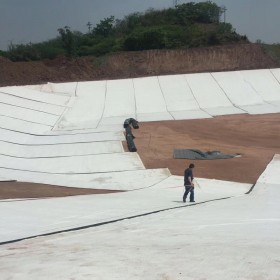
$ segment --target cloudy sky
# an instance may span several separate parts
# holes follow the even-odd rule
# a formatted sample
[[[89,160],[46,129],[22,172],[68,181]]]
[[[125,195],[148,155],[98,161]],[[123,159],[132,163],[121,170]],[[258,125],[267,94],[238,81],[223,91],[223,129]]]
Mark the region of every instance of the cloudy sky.
[[[38,42],[53,38],[58,35],[57,29],[66,25],[70,26],[72,30],[77,30],[83,32],[87,31],[87,22],[91,22],[94,25],[104,18],[112,15],[119,19],[128,14],[134,12],[141,12],[151,8],[161,9],[171,7],[174,0],[0,0],[0,49],[5,50],[10,43],[17,44],[21,43]],[[245,35],[253,42],[260,40],[267,43],[280,43],[280,0],[213,0],[216,4],[227,7],[226,17],[226,21],[232,24],[238,33]],[[194,2],[202,2],[198,0],[189,1],[185,0],[178,0],[179,3]]]

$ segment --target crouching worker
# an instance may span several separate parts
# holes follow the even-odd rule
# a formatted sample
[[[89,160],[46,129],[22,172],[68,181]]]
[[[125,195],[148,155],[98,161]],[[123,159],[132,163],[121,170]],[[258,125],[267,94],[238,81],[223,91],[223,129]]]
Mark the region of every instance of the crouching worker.
[[[184,183],[185,191],[183,197],[183,202],[185,203],[189,192],[190,194],[190,202],[195,202],[194,199],[194,187],[193,178],[194,180],[193,174],[194,164],[191,163],[189,166],[190,167],[186,169],[184,173]]]

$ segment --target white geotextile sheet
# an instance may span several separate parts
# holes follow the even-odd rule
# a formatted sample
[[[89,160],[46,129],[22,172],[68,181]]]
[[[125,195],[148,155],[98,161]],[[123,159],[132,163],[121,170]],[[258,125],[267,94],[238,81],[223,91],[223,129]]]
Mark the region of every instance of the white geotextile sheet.
[[[197,74],[186,74],[185,76],[194,96],[198,103],[201,109],[206,112],[212,116],[226,115],[231,114],[239,114],[246,113],[242,110],[234,106],[211,74],[212,73],[201,73]]]
[[[238,107],[231,106],[229,107],[222,107],[210,108],[206,108],[204,109],[209,115],[214,116],[228,115],[239,114],[243,114],[248,112]]]
[[[136,119],[141,122],[160,121],[169,120],[174,120],[173,116],[168,112],[160,112],[158,113],[137,113]]]
[[[241,74],[244,79],[244,81],[248,83],[257,94],[261,96],[263,100],[268,101],[280,101],[280,84],[279,82],[272,73],[269,69],[264,69],[260,70],[254,70],[240,71]]]
[[[0,103],[0,115],[21,120],[26,121],[33,123],[43,124],[45,125],[54,126],[57,121],[58,121],[59,117],[59,116],[37,111],[36,110],[18,107],[13,106],[6,104]]]
[[[47,93],[52,93],[53,91],[50,83],[44,83],[46,84],[34,85],[27,85],[25,86],[26,88],[38,91],[41,91]]]
[[[57,117],[61,115],[67,106],[68,108],[55,129],[69,129],[82,128],[87,129],[101,127],[113,124],[121,125],[126,118],[132,117],[142,121],[158,121],[162,120],[206,118],[217,115],[244,113],[258,114],[273,113],[280,111],[279,101],[279,68],[269,70],[257,70],[216,73],[204,73],[140,78],[120,80],[48,84],[36,86],[14,87],[6,87],[0,88],[1,106],[2,115],[32,122],[53,125]],[[32,124],[27,124],[28,128],[23,130],[21,123],[16,126],[14,120],[11,125],[12,129],[34,134],[47,130],[43,127],[40,129],[34,128]],[[41,91],[44,86],[49,89],[49,94]],[[52,93],[52,91],[64,92],[59,94]],[[72,95],[72,101],[68,98]],[[77,97],[73,96],[75,92]]]
[[[277,80],[280,85],[280,68],[276,68],[274,69],[270,69],[270,70],[273,75]]]
[[[0,128],[5,129],[12,130],[25,133],[32,134],[42,134],[52,129],[52,125],[40,124],[31,122],[9,117],[3,116],[0,115]]]
[[[185,75],[170,75],[166,76],[159,76],[158,78],[160,85],[165,101],[167,105],[167,109],[170,114],[175,120],[190,119],[210,118],[211,116],[204,111],[200,109],[200,107],[197,101],[194,96],[192,91],[187,82]]]
[[[45,135],[41,134],[41,135],[37,134],[32,135],[22,132],[14,131],[9,128],[5,129],[0,127],[0,140],[9,142],[17,144],[38,145],[49,145],[77,143],[89,143],[93,142],[116,141],[121,141],[125,140],[123,132],[112,131],[100,132],[83,133],[73,134],[65,134],[51,135],[49,134]],[[48,131],[45,133],[49,133]],[[1,122],[1,116],[0,119]]]
[[[29,140],[32,136],[28,134],[16,132],[9,129],[4,129],[0,127],[0,145],[4,142],[13,143],[17,144],[17,142],[22,143],[24,143]]]
[[[67,157],[47,158],[16,158],[4,155],[0,155],[0,167],[18,170],[36,172],[46,173],[51,174],[67,174],[90,173],[95,173],[121,171],[125,171],[141,169],[145,169],[145,168],[137,153],[114,153],[110,154],[104,154],[88,155]]]
[[[2,246],[0,254],[2,260],[0,264],[1,276],[5,279],[14,279],[17,274],[19,279],[26,275],[31,279],[81,279],[97,279],[101,280],[114,279],[132,279],[136,280],[149,279],[159,280],[166,279],[205,279],[209,280],[240,279],[262,279],[279,280],[280,272],[277,264],[279,260],[279,233],[280,227],[279,216],[271,216],[271,210],[266,207],[267,201],[260,196],[256,199],[250,195],[244,195],[239,197],[214,201],[209,201],[201,204],[172,209],[132,219],[127,219],[113,223],[76,231],[32,239]],[[177,193],[159,192],[152,201],[153,208],[158,200],[163,201],[166,208]],[[73,212],[73,219],[79,220],[80,216],[85,221],[90,221],[90,217],[94,211],[89,212],[86,208],[87,213],[78,216]],[[26,233],[37,230],[27,218],[24,229]],[[40,220],[43,210],[38,213],[38,219],[34,217],[33,224],[38,223],[46,231]],[[56,224],[58,230],[65,221],[62,217]],[[20,226],[24,222],[20,220],[20,225],[11,229],[13,234],[17,230],[21,230]],[[104,205],[110,208],[112,200]],[[121,209],[117,214],[121,215],[123,209],[120,202]],[[18,217],[15,209],[12,216]],[[131,202],[138,198],[135,194]],[[171,207],[177,206],[175,202]]]
[[[76,90],[76,89],[78,82],[73,82],[57,83],[47,82],[49,83],[38,85],[32,85],[24,86],[30,89],[39,91],[47,93],[56,93],[62,95],[75,96]]]
[[[276,113],[280,112],[280,106],[279,106],[272,104],[264,103],[262,104],[250,105],[240,106],[240,108],[246,112],[247,112],[250,114],[263,114]]]
[[[35,110],[40,112],[44,112],[50,114],[59,116],[64,112],[65,108],[64,106],[60,106],[51,104],[44,103],[23,98],[3,93],[0,92],[0,102],[4,104],[15,106],[17,108],[23,108]],[[1,87],[0,90],[1,92]]]
[[[20,243],[8,244],[1,247],[1,258],[0,269],[5,280],[16,275],[28,275],[31,279],[79,278],[82,272],[85,279],[158,279],[198,279],[203,278],[211,280],[238,279],[280,279],[280,273],[277,265],[279,258],[279,232],[280,228],[279,203],[279,179],[277,186],[258,183],[250,194],[244,195],[250,187],[227,182],[220,184],[220,181],[211,180],[209,186],[206,181],[198,179],[199,185],[195,191],[196,204],[182,203],[181,199],[183,191],[181,185],[182,177],[172,176],[156,187],[140,191],[107,195],[83,197],[81,202],[77,197],[54,199],[23,201],[8,201],[0,203],[0,210],[1,242],[37,234],[48,233],[50,229],[59,230],[72,226],[89,226],[95,223],[117,219],[124,219],[111,224],[106,224],[63,234],[31,239]],[[130,219],[125,218],[142,214],[143,216]],[[267,171],[270,177],[278,173]],[[260,193],[256,190],[260,187],[264,191]],[[98,263],[96,270],[91,268]],[[166,211],[150,213],[162,210]]]
[[[279,185],[280,183],[280,155],[278,154],[276,154],[273,158],[272,160],[261,175],[258,180],[257,183],[264,184],[270,184]]]
[[[249,83],[245,81],[240,71],[236,71],[232,72],[220,72],[212,73],[212,75],[223,90],[232,103],[237,106],[251,105],[260,104],[264,103],[264,102],[260,95],[253,89]]]
[[[136,107],[136,111],[137,115],[141,114],[162,113],[168,113],[167,106],[162,92],[157,77],[147,77],[143,78],[137,78],[133,79],[134,87],[135,91]]]
[[[100,189],[123,190],[132,190],[150,187],[159,182],[165,179],[171,175],[168,169],[147,169],[124,171],[102,173],[90,174],[54,174],[50,175],[46,173],[42,173],[16,170],[4,168],[0,168],[0,176],[3,178],[7,178],[23,182],[42,183],[46,184],[77,188]]]
[[[39,144],[51,144],[68,143],[89,142],[111,141],[120,141],[125,140],[123,132],[101,132],[99,133],[78,134],[66,135],[44,136],[35,136],[31,139],[30,143]]]
[[[133,114],[128,114],[130,115],[125,115],[117,117],[103,117],[100,121],[99,126],[98,124],[98,129],[105,129],[107,125],[108,126],[118,125],[119,130],[121,130],[123,127],[124,121],[129,118],[133,118],[138,120],[139,121],[137,117]]]
[[[136,191],[130,192],[101,195],[93,195],[62,198],[20,201],[0,202],[0,226],[2,230],[0,234],[0,238],[1,242],[61,230],[103,222],[143,214],[168,208],[183,205],[181,201],[183,192],[182,182],[184,177],[176,176],[171,176],[153,187]],[[200,182],[201,187],[196,190],[196,195],[202,203],[202,201],[213,200],[226,197],[243,195],[250,187],[250,185],[223,181],[204,180]]]
[[[68,129],[53,129],[53,130],[48,132],[48,135],[60,135],[79,134],[86,134],[100,132],[120,132],[123,128],[123,122],[120,126],[120,124],[107,125],[105,124],[100,126],[96,128],[86,128]]]
[[[59,94],[47,93],[35,90],[26,87],[20,86],[14,86],[12,87],[2,87],[0,88],[0,92],[27,99],[44,103],[56,105],[61,106],[67,106],[67,105],[69,101],[69,97],[68,96],[64,96]]]
[[[65,143],[84,143],[93,142],[114,141],[121,141],[125,140],[123,132],[102,132],[98,133],[78,134],[67,135],[41,136],[36,136],[32,137],[28,143],[33,144],[40,145],[40,144],[44,145],[51,144],[51,145]]]
[[[58,129],[87,127],[88,128],[96,128],[98,125],[103,115],[105,103],[106,93],[106,81],[95,81],[91,82],[79,82],[76,91],[76,97],[72,107],[67,110],[60,121],[57,127]]]
[[[120,141],[98,142],[79,143],[75,143],[52,145],[31,145],[17,144],[5,142],[0,140],[0,154],[13,157],[33,158],[40,157],[44,158],[51,157],[66,157],[82,155],[102,154],[107,153],[120,153],[124,152],[123,147]]]
[[[170,112],[170,113],[175,120],[193,119],[202,119],[211,118],[212,116],[203,110],[190,110],[186,111],[176,111]]]
[[[168,111],[179,111],[196,110],[200,110],[199,105],[192,92],[186,80],[185,75],[168,75],[166,76],[159,76],[158,78],[163,95],[166,102]]]
[[[186,74],[185,77],[192,91],[192,92],[200,107],[201,108],[206,108],[229,107],[233,107],[233,105],[210,73],[201,73],[197,74]]]
[[[106,88],[107,86],[105,105],[104,113],[102,117],[104,118],[117,117],[123,117],[123,123],[126,116],[131,116],[131,117],[135,116],[136,109],[136,105],[134,93],[134,87],[132,79],[123,79],[121,80],[113,80],[107,81]]]
[[[51,88],[51,92],[57,93],[61,93],[66,94],[71,96],[75,96],[78,83],[79,82],[70,82],[66,83],[48,83],[47,85]],[[44,87],[41,89],[44,90]]]
[[[41,91],[41,90],[44,85],[48,85],[46,84],[40,84],[36,85],[27,85],[23,86],[26,87],[28,89],[36,90],[37,91]],[[52,92],[50,91],[45,91],[48,92]]]

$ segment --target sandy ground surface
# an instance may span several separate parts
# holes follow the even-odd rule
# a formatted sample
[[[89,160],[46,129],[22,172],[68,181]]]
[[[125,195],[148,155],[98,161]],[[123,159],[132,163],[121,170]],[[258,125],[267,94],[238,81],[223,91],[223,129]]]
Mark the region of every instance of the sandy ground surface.
[[[280,153],[280,114],[256,115],[237,115],[216,117],[212,119],[172,121],[154,122],[140,123],[140,129],[132,131],[135,137],[135,143],[139,154],[146,168],[169,168],[173,175],[183,175],[184,170],[192,161],[195,165],[194,175],[197,177],[223,180],[247,183],[255,183],[258,178],[276,153]],[[107,193],[113,191],[95,189],[71,188],[47,185],[15,182],[2,182],[0,185],[0,199],[19,198],[53,197]],[[211,160],[201,160],[173,159],[173,153],[174,148],[179,149],[198,149],[204,151],[210,151],[217,150],[227,154],[234,154],[238,153],[242,155],[240,158]],[[127,148],[125,142],[123,147]]]
[[[137,150],[146,168],[169,168],[173,175],[179,175],[183,176],[184,170],[192,161],[196,166],[194,172],[195,176],[203,178],[215,179],[247,183],[255,183],[258,178],[276,153],[280,153],[280,114],[254,115],[245,115],[220,116],[212,119],[194,120],[172,121],[141,123],[139,130],[133,130]],[[220,151],[227,154],[242,154],[240,158],[212,160],[199,160],[173,159],[173,148],[180,149],[198,149],[204,151]]]

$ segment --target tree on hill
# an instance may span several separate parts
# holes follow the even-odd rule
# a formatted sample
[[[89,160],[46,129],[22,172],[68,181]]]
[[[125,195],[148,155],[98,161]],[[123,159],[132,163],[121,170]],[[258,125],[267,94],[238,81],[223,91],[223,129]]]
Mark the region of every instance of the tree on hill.
[[[110,16],[112,17],[106,18],[100,21],[100,23],[98,23],[94,29],[93,28],[92,34],[96,36],[108,37],[113,34],[114,27],[114,23],[115,21],[114,16]]]

